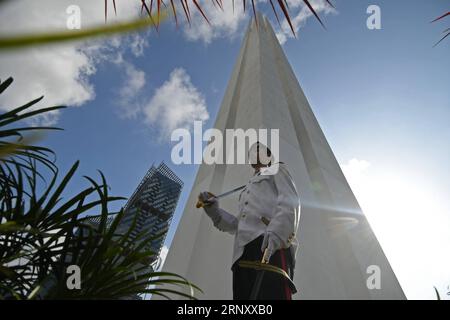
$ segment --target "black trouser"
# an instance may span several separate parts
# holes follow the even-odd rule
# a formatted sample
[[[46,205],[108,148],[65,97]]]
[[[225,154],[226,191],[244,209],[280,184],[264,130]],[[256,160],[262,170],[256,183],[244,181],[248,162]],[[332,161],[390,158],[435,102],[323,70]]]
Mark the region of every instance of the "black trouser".
[[[249,300],[256,278],[258,271],[254,269],[244,268],[238,266],[239,260],[257,261],[261,261],[262,257],[262,253],[261,249],[263,237],[261,236],[246,245],[242,256],[236,261],[232,268],[233,274],[233,300]],[[266,271],[264,275],[257,300],[291,300],[292,293],[287,280],[277,273]],[[281,268],[287,272],[291,278],[292,274],[291,270],[292,262],[289,249],[280,249],[271,256],[269,263]]]

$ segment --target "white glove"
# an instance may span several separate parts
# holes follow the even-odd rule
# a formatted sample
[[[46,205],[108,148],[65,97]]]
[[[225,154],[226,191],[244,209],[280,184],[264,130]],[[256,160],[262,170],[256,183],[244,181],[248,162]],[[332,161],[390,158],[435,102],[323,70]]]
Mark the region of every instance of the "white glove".
[[[200,201],[204,202],[203,208],[207,215],[215,222],[215,221],[220,219],[219,206],[219,205],[218,201],[212,193],[204,191],[200,193],[198,197]]]
[[[268,249],[268,253],[266,257],[268,261],[272,255],[278,250],[282,248],[282,242],[281,238],[274,233],[275,232],[267,231],[264,236],[263,242],[262,245],[261,250],[264,254],[264,252],[266,248]]]

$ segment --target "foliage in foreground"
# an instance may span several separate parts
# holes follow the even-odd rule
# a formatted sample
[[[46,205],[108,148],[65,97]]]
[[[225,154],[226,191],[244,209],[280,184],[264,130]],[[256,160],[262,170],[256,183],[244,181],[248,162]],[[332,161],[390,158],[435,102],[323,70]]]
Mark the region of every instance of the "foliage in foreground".
[[[433,46],[436,46],[449,36],[450,36],[450,28],[448,28],[443,31],[444,36],[443,34],[442,38]],[[432,22],[436,22],[448,16],[450,16],[450,11],[446,13],[432,21]]]
[[[167,4],[162,0],[149,1],[139,0],[141,7],[141,14],[145,12],[149,16],[146,18],[138,18],[128,22],[110,25],[93,27],[83,30],[57,31],[52,31],[40,34],[30,34],[0,37],[0,50],[8,50],[38,45],[43,45],[62,42],[86,39],[94,37],[105,36],[136,31],[149,27],[153,27],[158,30],[160,23],[166,19],[167,15],[171,13],[175,20],[176,25],[178,26],[180,13],[177,11],[182,11],[189,26],[192,20],[191,11],[197,10],[209,25],[210,21],[200,1],[193,0],[189,2],[186,0],[171,0]],[[272,10],[279,25],[281,26],[280,17],[284,17],[294,36],[296,35],[286,0],[266,0],[265,2],[270,4]],[[257,23],[257,3],[264,2],[252,0],[250,1],[242,0],[244,12],[250,5]],[[324,26],[323,22],[312,4],[311,0],[302,0],[320,24]],[[224,11],[223,0],[209,0],[215,5],[217,10]],[[444,36],[433,46],[436,46],[450,35],[450,27],[443,31]],[[104,0],[104,6],[105,22],[107,19],[108,6],[109,0]],[[449,11],[431,22],[435,22],[449,16],[450,12]],[[328,5],[333,8],[335,7],[330,0],[322,0]],[[111,0],[115,13],[117,16],[116,4],[115,0]],[[233,11],[235,6],[235,0],[231,0],[233,4]],[[6,1],[0,0],[0,5]]]
[[[194,7],[203,17],[208,24],[210,22],[204,10],[200,1],[192,0],[190,4],[187,0],[179,0],[177,1],[171,0],[167,6],[163,0],[147,1],[143,0],[139,0],[141,4],[141,12],[146,11],[150,18],[152,18],[152,13],[156,11],[156,17],[160,16],[161,9],[170,6],[173,16],[177,25],[178,25],[178,18],[177,9],[182,8],[184,15],[188,23],[191,24],[191,7]],[[295,36],[295,32],[289,12],[289,7],[286,0],[271,0],[261,1],[251,0],[247,2],[247,0],[243,0],[241,1],[244,13],[246,10],[247,6],[251,6],[254,17],[257,21],[257,4],[262,2],[269,3],[279,24],[281,25],[278,10],[283,15],[289,26]],[[301,0],[309,9],[322,26],[325,26],[313,6],[310,0]],[[210,0],[213,5],[219,10],[224,11],[223,0]],[[105,19],[107,18],[108,0],[105,0]],[[321,0],[332,8],[334,7],[330,0]],[[116,14],[117,14],[116,5],[116,0],[111,0]],[[233,12],[235,8],[235,0],[231,0]]]
[[[123,199],[109,195],[106,180],[101,171],[99,181],[85,176],[90,186],[71,196],[68,186],[75,176],[78,166],[78,161],[60,178],[59,171],[52,157],[54,153],[50,149],[33,144],[37,133],[43,130],[54,130],[59,128],[20,126],[23,121],[64,107],[59,106],[37,109],[32,109],[43,97],[0,115],[0,299],[124,299],[147,293],[164,296],[172,295],[193,298],[195,286],[176,274],[155,272],[148,266],[154,253],[146,249],[146,245],[155,239],[155,235],[139,234],[135,237],[130,236],[135,227],[135,222],[127,229],[119,232],[123,211],[111,212],[108,207],[111,202]],[[68,277],[67,268],[71,265],[78,265],[81,271],[81,288],[69,290],[67,284]],[[0,95],[13,82],[12,77],[0,84]],[[97,223],[89,223],[85,216],[89,214],[98,214]]]
[[[102,26],[91,27],[86,29],[80,30],[51,31],[43,33],[33,33],[29,34],[0,37],[0,50],[8,50],[38,45],[43,45],[78,40],[88,39],[88,38],[118,34],[141,30],[147,28],[152,27],[158,30],[160,23],[166,19],[169,14],[173,16],[178,26],[179,14],[177,10],[182,10],[189,26],[192,20],[191,11],[198,10],[208,25],[210,21],[200,1],[192,0],[191,1],[181,0],[176,1],[172,0],[166,4],[163,0],[147,1],[143,0],[139,0],[141,5],[141,14],[145,13],[146,17],[140,18],[140,17],[128,22]],[[266,3],[269,3],[279,24],[281,25],[280,16],[284,17],[295,36],[295,31],[290,17],[289,10],[286,0],[267,0]],[[302,0],[322,26],[324,25],[318,14],[312,5],[310,0]],[[242,3],[244,12],[248,6],[252,7],[253,13],[256,20],[256,5],[257,1],[253,0],[249,1],[243,0]],[[215,6],[217,10],[225,11],[221,0],[210,0]],[[104,0],[105,8],[105,21],[107,20],[108,4],[110,0]],[[115,0],[112,0],[114,11],[117,15],[116,4]],[[330,6],[334,7],[332,3],[328,0],[322,0]],[[234,0],[233,1],[233,11],[234,9]]]

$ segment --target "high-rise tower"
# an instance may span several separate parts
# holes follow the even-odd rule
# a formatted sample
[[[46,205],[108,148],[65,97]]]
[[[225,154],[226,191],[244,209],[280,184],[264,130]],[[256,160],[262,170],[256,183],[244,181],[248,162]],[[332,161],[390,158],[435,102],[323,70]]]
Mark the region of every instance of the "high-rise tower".
[[[125,232],[129,229],[136,217],[136,225],[131,233],[131,237],[136,237],[140,232],[145,232],[151,235],[161,235],[152,241],[147,249],[151,250],[156,253],[151,262],[155,262],[159,255],[169,228],[183,185],[183,183],[165,163],[161,163],[158,167],[152,166],[148,171],[130,198],[124,208],[125,213],[119,229]]]
[[[301,199],[302,207],[298,234],[299,248],[294,280],[299,291],[294,297],[298,299],[405,299],[404,294],[395,275],[345,178],[335,157],[288,62],[268,20],[260,15],[257,24],[252,20],[247,31],[215,124],[217,129],[252,128],[279,129],[280,141],[280,161],[286,162],[296,183]],[[253,170],[247,165],[201,164],[162,271],[176,272],[200,287],[205,293],[198,298],[215,299],[231,299],[231,265],[233,236],[217,231],[203,211],[195,208],[198,194],[205,189],[218,194],[246,183]],[[220,205],[232,213],[237,213],[237,198],[232,196],[220,200]],[[368,287],[369,270],[380,271],[380,289]]]

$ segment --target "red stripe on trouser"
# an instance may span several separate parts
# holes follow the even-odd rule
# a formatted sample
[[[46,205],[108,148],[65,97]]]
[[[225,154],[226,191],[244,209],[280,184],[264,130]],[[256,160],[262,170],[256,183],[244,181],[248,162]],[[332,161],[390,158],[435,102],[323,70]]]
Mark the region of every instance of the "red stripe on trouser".
[[[284,280],[284,287],[286,298],[286,300],[291,300],[291,290],[286,279],[282,279]],[[286,264],[285,254],[284,250],[280,250],[281,266],[284,271],[288,272],[288,270]]]

